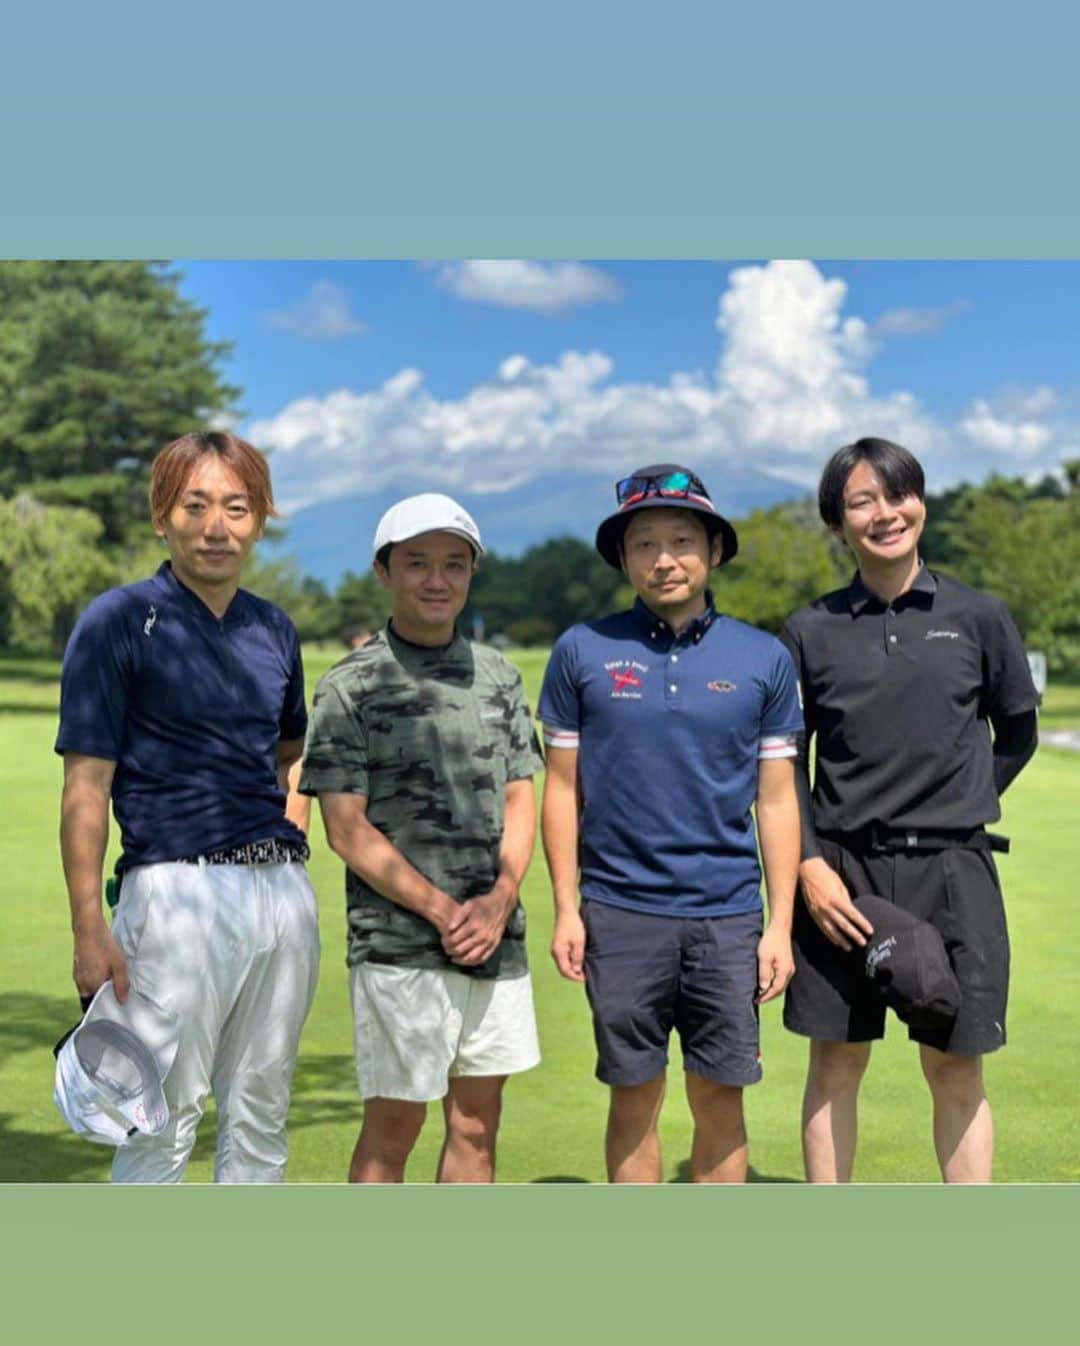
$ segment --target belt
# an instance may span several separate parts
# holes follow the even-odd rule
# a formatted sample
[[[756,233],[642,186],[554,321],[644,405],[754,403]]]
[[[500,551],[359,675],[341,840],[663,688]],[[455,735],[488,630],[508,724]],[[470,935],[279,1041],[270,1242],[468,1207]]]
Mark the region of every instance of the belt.
[[[1010,838],[988,832],[983,828],[957,829],[892,828],[873,822],[855,833],[822,833],[849,849],[880,854],[892,854],[922,852],[938,852],[949,849],[971,849],[1007,853],[1010,849]]]
[[[306,862],[310,857],[310,850],[306,842],[292,841],[269,838],[231,847],[226,847],[202,854],[179,857],[179,863],[204,863],[210,865],[251,865],[296,862]]]

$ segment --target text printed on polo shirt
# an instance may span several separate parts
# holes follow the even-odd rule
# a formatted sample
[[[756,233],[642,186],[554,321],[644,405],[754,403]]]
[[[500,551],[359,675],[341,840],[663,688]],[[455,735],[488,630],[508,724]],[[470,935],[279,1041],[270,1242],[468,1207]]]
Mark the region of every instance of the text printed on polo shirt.
[[[642,676],[648,672],[648,666],[637,661],[627,660],[617,660],[604,663],[604,667],[612,679],[611,699],[642,699]]]
[[[925,640],[942,639],[947,639],[954,640],[959,639],[959,632],[943,629],[930,629],[925,636]]]
[[[149,637],[157,619],[157,610],[155,605],[151,605],[143,627],[144,635]]]

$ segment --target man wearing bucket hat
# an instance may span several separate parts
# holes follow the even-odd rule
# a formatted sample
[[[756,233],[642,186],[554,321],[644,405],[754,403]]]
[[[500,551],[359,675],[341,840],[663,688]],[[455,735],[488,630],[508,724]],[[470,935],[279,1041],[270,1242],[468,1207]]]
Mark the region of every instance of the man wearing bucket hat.
[[[804,741],[797,771],[803,830],[801,886],[793,933],[797,972],[785,1002],[784,1025],[811,1040],[803,1112],[803,1143],[807,1177],[813,1181],[849,1181],[855,1157],[858,1093],[874,1040],[883,1037],[887,1002],[867,980],[856,952],[880,941],[882,912],[867,911],[862,894],[876,894],[938,928],[961,991],[956,1013],[934,1022],[907,1020],[933,1100],[933,1140],[942,1177],[949,1182],[988,1182],[992,1173],[993,1127],[982,1076],[982,1056],[1004,1046],[1009,950],[1003,900],[990,850],[1008,848],[984,828],[1000,816],[999,797],[1035,751],[1037,697],[1017,630],[1001,602],[926,568],[918,551],[926,516],[923,469],[911,453],[887,440],[866,437],[837,451],[825,466],[818,490],[821,519],[853,553],[858,570],[850,586],[824,596],[790,617],[781,634],[796,663],[805,703],[806,739],[815,738],[815,781],[811,796]]]
[[[656,1182],[662,1175],[657,1123],[665,1089],[668,1036],[674,1026],[681,1038],[687,1096],[695,1124],[690,1173],[694,1181],[743,1181],[748,1167],[742,1089],[761,1078],[757,1006],[781,994],[792,972],[790,928],[800,838],[792,762],[802,722],[792,661],[775,638],[717,612],[707,585],[711,568],[728,562],[738,549],[734,528],[717,512],[700,478],[675,464],[642,468],[616,485],[617,510],[599,526],[595,545],[608,564],[623,570],[638,596],[631,610],[577,626],[559,637],[545,676],[539,709],[549,750],[542,828],[557,910],[552,954],[563,977],[584,982],[593,1013],[600,1079],[611,1087],[605,1158],[611,1181]],[[761,879],[751,809],[755,804],[770,907],[770,922],[762,934]]]
[[[384,514],[374,539],[374,570],[393,601],[387,627],[329,671],[316,690],[299,788],[318,796],[329,843],[346,864],[348,948],[358,1081],[365,1114],[348,1175],[352,1182],[400,1182],[432,1101],[442,1100],[446,1129],[437,1177],[442,1182],[492,1182],[502,1093],[506,1076],[535,1066],[539,1053],[525,945],[525,915],[517,896],[535,844],[535,807],[531,777],[543,766],[518,671],[494,649],[465,640],[455,629],[482,547],[476,523],[460,505],[445,495],[429,493],[404,499]]]
[[[159,452],[151,468],[150,517],[170,556],[152,578],[101,595],[80,617],[64,655],[57,751],[64,756],[61,845],[74,934],[74,979],[83,998],[111,981],[118,1002],[142,994],[178,1019],[180,1041],[165,1083],[169,1123],[118,1148],[112,1170],[114,1182],[180,1182],[210,1093],[216,1095],[218,1123],[215,1180],[225,1182],[280,1182],[287,1158],[286,1120],[300,1033],[315,990],[319,956],[316,904],[303,864],[308,852],[303,832],[285,816],[285,774],[300,754],[307,720],[298,634],[283,611],[239,588],[240,572],[274,505],[267,463],[253,446],[227,433],[186,434]],[[110,799],[121,833],[119,904],[111,930],[103,915],[102,884]]]

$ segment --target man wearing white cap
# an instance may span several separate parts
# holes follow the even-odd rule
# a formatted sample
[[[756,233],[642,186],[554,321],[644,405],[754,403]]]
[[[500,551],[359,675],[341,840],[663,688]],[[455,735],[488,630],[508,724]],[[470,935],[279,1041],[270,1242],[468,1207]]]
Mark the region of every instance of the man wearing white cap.
[[[462,507],[445,495],[425,494],[402,500],[382,517],[374,541],[376,575],[393,600],[388,627],[330,671],[315,690],[300,789],[318,796],[330,845],[346,864],[349,963],[359,1090],[365,1101],[363,1124],[348,1173],[351,1182],[400,1182],[431,1102],[442,1099],[447,1130],[436,1177],[442,1182],[492,1182],[502,1090],[507,1076],[536,1065],[539,1053],[525,945],[525,916],[517,895],[535,843],[535,808],[531,776],[543,766],[518,670],[491,648],[470,643],[455,631],[483,545],[475,522]]]

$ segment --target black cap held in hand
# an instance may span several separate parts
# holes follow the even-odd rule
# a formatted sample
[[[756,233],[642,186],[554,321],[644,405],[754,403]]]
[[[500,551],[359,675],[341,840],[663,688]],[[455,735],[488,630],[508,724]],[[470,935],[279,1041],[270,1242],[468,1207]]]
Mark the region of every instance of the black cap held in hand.
[[[941,936],[935,927],[880,897],[869,895],[855,898],[857,907],[871,922],[874,932],[864,953],[866,974],[880,990],[885,1001],[903,1022],[914,1028],[932,1032],[946,1030],[955,1019],[961,1003],[961,991]]]

